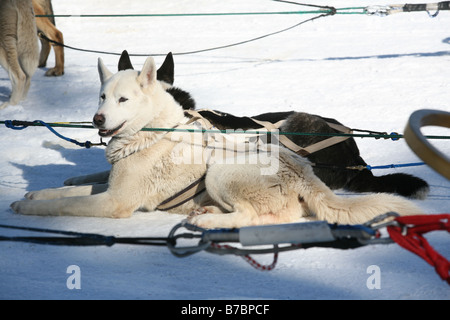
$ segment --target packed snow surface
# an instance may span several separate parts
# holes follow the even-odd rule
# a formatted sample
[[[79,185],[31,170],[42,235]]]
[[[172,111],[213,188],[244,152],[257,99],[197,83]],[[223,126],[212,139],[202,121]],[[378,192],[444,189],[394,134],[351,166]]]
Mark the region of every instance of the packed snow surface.
[[[295,110],[337,119],[348,127],[402,133],[411,113],[420,109],[450,110],[450,11],[443,11],[433,19],[426,12],[400,13],[385,17],[358,14],[329,16],[305,23],[288,31],[238,46],[195,54],[175,55],[175,85],[189,91],[196,100],[198,107],[251,116],[262,112]],[[174,257],[166,247],[124,245],[85,247],[65,247],[15,242],[0,242],[0,298],[5,299],[450,299],[449,287],[424,260],[394,244],[369,246],[346,250],[315,248],[281,253],[276,268],[268,273],[256,270],[239,257],[231,255],[221,256],[203,252],[184,258]],[[57,27],[62,31],[66,45],[85,49],[119,53],[126,48],[131,54],[162,54],[155,57],[158,66],[169,51],[177,53],[222,46],[243,41],[284,29],[310,18],[313,14],[139,17],[76,17],[83,14],[143,14],[300,11],[317,9],[266,0],[227,1],[101,0],[53,0],[55,14],[73,16],[56,18]],[[0,223],[4,224],[133,237],[165,237],[185,216],[159,212],[136,212],[131,218],[118,220],[94,218],[21,216],[13,213],[9,205],[31,190],[61,186],[66,178],[109,169],[102,147],[84,149],[68,144],[43,127],[32,127],[19,131],[0,127]],[[99,86],[96,61],[100,56],[111,70],[116,71],[118,56],[65,49],[65,74],[61,77],[44,77],[47,68],[37,69],[27,99],[19,105],[0,110],[0,120],[91,121],[97,107]],[[376,176],[399,171],[415,175],[427,180],[432,189],[427,200],[413,200],[429,214],[448,213],[450,206],[450,183],[427,165],[375,171]],[[421,162],[402,140],[396,141],[357,138],[357,142],[363,158],[372,166]],[[434,248],[446,257],[450,257],[449,236],[444,232],[432,232],[426,236]],[[99,142],[96,129],[57,129],[62,134],[81,141]],[[381,0],[365,1],[321,1],[313,3],[341,8],[391,4]],[[11,87],[7,72],[0,68],[0,103],[8,99]],[[79,266],[81,289],[69,289],[67,283],[72,265]],[[371,266],[378,266],[379,288],[370,288]],[[450,154],[449,140],[432,140],[433,144],[445,154]],[[422,130],[426,134],[449,135],[449,129],[434,127]],[[0,229],[0,235],[37,235],[19,230]],[[131,57],[136,69],[141,68],[146,57]],[[261,263],[271,264],[272,255],[254,256]],[[47,67],[53,67],[54,57],[52,52]],[[340,189],[339,194],[349,195]]]

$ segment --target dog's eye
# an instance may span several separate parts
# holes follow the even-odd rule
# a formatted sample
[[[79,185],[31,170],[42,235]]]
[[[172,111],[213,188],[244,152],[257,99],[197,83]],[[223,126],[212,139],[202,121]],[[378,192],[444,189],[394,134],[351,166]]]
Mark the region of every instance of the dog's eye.
[[[99,97],[103,100],[105,100],[106,97],[105,94],[103,94]]]
[[[122,97],[119,99],[119,103],[126,102],[128,99],[124,97]]]

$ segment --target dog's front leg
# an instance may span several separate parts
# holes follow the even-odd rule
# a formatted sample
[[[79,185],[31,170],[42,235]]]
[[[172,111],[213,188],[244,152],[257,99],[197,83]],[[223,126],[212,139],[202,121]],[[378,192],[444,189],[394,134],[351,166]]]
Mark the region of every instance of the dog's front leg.
[[[108,182],[110,171],[108,170],[109,171],[105,171],[97,173],[81,176],[73,177],[68,179],[64,181],[64,185],[68,186],[75,185],[87,184],[100,183],[104,183]]]
[[[95,195],[64,198],[51,200],[24,200],[15,202],[11,204],[11,208],[17,213],[28,215],[57,216],[74,216],[95,217],[118,218],[122,218],[129,217],[137,209],[131,204],[125,205],[116,199],[107,192],[103,192]]]
[[[44,189],[36,191],[31,191],[25,194],[25,198],[31,200],[48,200],[69,197],[82,196],[86,196],[100,193],[106,191],[108,187],[108,184],[99,184],[97,185],[93,185],[79,186],[73,187],[73,186],[57,188],[52,188]]]

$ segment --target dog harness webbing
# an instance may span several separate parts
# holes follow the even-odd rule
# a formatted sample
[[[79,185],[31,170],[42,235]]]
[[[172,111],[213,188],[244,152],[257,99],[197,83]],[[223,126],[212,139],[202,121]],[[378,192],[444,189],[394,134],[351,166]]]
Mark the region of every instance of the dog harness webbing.
[[[286,147],[296,153],[304,157],[333,145],[347,140],[350,136],[333,136],[313,144],[307,147],[301,147],[296,144],[290,139],[285,136],[287,135],[280,135],[279,138],[280,142]],[[252,118],[253,121],[258,124],[269,130],[279,129],[285,121],[280,121],[274,124],[270,122],[266,121],[260,121]],[[343,133],[352,133],[351,129],[344,126],[327,122],[328,126]]]
[[[304,157],[321,150],[344,141],[351,137],[349,136],[333,136],[318,142],[306,147],[301,147],[296,144],[290,139],[285,135],[280,135],[279,140],[285,147],[298,154]],[[200,114],[201,111],[205,111],[214,113],[220,116],[220,114],[212,110],[206,109],[202,109],[200,110],[185,110],[185,115],[192,117],[191,120],[197,120],[201,119],[203,125],[205,125],[208,130],[214,126]],[[267,121],[262,121],[250,118],[253,122],[259,125],[269,131],[278,130],[284,124],[285,120],[277,121],[279,122],[274,123]],[[351,129],[345,126],[328,122],[326,122],[328,126],[342,133],[349,134],[354,133]]]
[[[179,206],[194,198],[206,190],[205,181],[205,174],[199,179],[195,181],[188,186],[162,202],[155,209],[165,211],[170,210]],[[350,136],[334,136],[315,143],[307,147],[300,147],[284,135],[280,135],[279,140],[285,147],[298,154],[301,156],[305,157],[313,153],[346,140]],[[205,109],[200,110],[185,110],[185,114],[189,117],[191,117],[187,124],[197,121],[204,127],[209,130],[215,127],[206,118],[201,115],[199,111],[207,111],[220,115],[213,110]],[[251,118],[253,122],[269,131],[279,130],[285,121],[283,120],[273,123],[266,121],[262,121]],[[327,122],[327,125],[334,129],[343,133],[352,133],[351,129],[342,125],[335,124]]]
[[[206,190],[205,182],[205,178],[206,174],[199,179],[195,181],[185,188],[169,198],[160,203],[156,208],[158,210],[166,211],[174,208],[179,206],[192,199],[201,193]]]

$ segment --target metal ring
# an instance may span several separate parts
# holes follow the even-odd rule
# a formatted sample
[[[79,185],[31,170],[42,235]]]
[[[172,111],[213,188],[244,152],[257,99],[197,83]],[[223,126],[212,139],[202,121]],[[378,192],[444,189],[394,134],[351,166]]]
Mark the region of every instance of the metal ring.
[[[404,134],[404,138],[409,146],[416,154],[419,157],[437,172],[450,180],[450,159],[430,144],[420,131],[421,127],[432,125],[450,128],[450,113],[436,110],[422,109],[424,110],[419,110],[412,113],[406,126]]]

